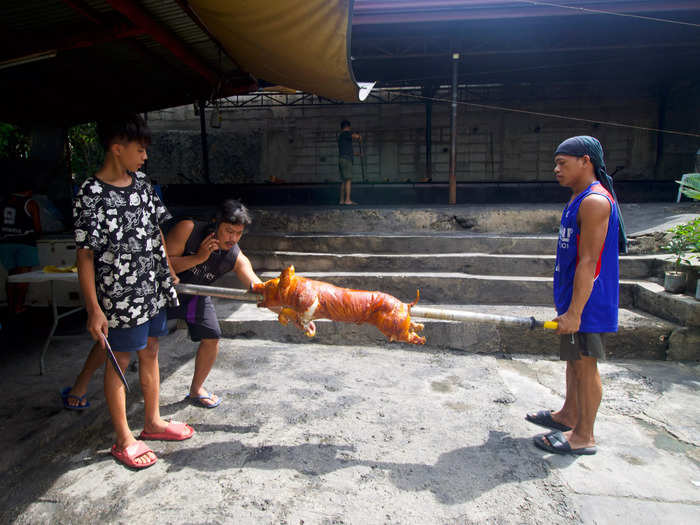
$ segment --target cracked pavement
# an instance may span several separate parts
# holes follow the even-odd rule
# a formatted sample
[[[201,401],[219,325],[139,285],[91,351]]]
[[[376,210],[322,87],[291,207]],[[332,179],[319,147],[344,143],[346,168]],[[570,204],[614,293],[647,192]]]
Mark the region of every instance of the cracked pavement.
[[[80,413],[63,410],[57,392],[71,382],[90,346],[89,340],[54,342],[47,357],[48,375],[36,376],[38,351],[13,348],[2,359],[6,400],[1,412],[5,423],[0,461],[0,521],[16,523],[283,523],[287,524],[442,523],[691,523],[700,521],[699,364],[633,360],[608,361],[600,364],[604,393],[596,428],[598,455],[578,458],[546,454],[533,446],[531,437],[546,430],[524,421],[526,411],[560,407],[564,391],[564,364],[546,357],[481,355],[388,344],[356,347],[246,339],[223,340],[219,358],[205,386],[223,398],[222,406],[209,411],[183,402],[191,378],[195,346],[181,330],[161,339],[161,402],[163,415],[191,423],[198,433],[190,440],[181,443],[149,442],[160,459],[154,467],[136,473],[121,466],[108,454],[113,437],[101,388],[102,372],[95,376],[88,392],[92,407]],[[135,392],[129,395],[129,419],[135,434],[141,430],[143,409],[136,372],[129,370],[126,375]]]

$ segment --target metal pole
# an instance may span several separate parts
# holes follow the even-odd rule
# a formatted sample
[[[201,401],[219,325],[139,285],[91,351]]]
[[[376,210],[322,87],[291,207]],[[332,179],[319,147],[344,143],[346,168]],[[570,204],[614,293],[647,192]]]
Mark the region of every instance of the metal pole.
[[[209,164],[207,138],[206,126],[205,109],[205,101],[201,98],[198,102],[199,108],[200,128],[202,151],[202,172],[205,183],[210,184]]]
[[[365,153],[363,141],[366,135],[365,135],[364,130],[359,143],[360,155],[360,159],[362,175],[362,183],[366,183],[366,174]]]
[[[429,183],[432,179],[432,101],[428,100],[425,104],[426,123],[425,138],[426,155],[425,178]]]
[[[538,327],[552,330],[556,330],[558,323],[549,321],[539,321],[532,317],[521,317],[480,313],[461,310],[451,310],[417,306],[412,306],[410,312],[411,317],[416,318],[441,319],[462,322],[481,322],[493,324],[509,325],[532,329]],[[246,290],[180,283],[176,287],[177,292],[186,294],[210,296],[246,302],[260,302],[264,299],[261,295],[252,293]]]
[[[427,307],[413,306],[410,311],[411,318],[422,318],[448,320],[462,322],[480,322],[493,324],[517,326],[530,329],[541,328],[552,330],[557,330],[558,323],[550,321],[539,321],[532,317],[522,317],[492,314],[488,314],[459,310],[452,310],[431,308]]]
[[[199,285],[181,283],[176,285],[176,291],[179,293],[217,297],[247,302],[259,302],[264,299],[261,295],[252,293],[243,289],[237,289]]]
[[[460,53],[452,53],[452,97],[451,120],[451,145],[449,171],[449,204],[456,204],[456,176],[455,172],[456,166],[456,132],[457,110],[458,76],[458,64],[460,57]]]

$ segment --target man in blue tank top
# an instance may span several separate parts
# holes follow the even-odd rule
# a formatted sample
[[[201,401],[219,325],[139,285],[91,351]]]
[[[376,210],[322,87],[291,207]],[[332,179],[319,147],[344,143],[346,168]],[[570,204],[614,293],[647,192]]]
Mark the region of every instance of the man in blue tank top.
[[[597,365],[597,359],[605,359],[605,334],[617,331],[619,286],[618,234],[620,221],[619,210],[609,178],[605,172],[602,147],[596,138],[585,136],[568,138],[556,149],[554,173],[559,184],[572,190],[572,195],[562,214],[554,273],[554,300],[558,315],[555,319],[560,337],[560,359],[566,361],[566,399],[561,409],[555,412],[544,410],[526,415],[526,419],[538,425],[554,429],[551,433],[535,436],[534,441],[536,446],[547,451],[562,454],[595,454],[594,423],[602,395],[602,387]]]

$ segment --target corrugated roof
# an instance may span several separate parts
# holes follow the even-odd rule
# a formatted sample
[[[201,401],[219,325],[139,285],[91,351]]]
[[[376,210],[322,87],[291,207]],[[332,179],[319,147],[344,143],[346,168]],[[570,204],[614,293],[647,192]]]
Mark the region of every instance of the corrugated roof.
[[[255,88],[254,79],[235,65],[212,36],[188,13],[186,3],[175,0],[148,0],[140,2],[129,0],[92,0],[72,1],[50,0],[3,1],[0,5],[0,120],[47,120],[75,122],[94,118],[100,114],[120,107],[142,111],[182,104],[209,97],[222,79],[227,79],[223,86],[230,92]],[[55,57],[29,63],[27,57],[37,52],[55,51]],[[148,27],[142,27],[133,15],[134,10],[143,15]]]

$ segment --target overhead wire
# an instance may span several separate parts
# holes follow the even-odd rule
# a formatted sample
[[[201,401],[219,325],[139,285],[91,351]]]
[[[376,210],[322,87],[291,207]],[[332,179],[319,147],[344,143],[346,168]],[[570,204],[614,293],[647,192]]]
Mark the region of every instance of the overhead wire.
[[[634,125],[610,121],[606,121],[544,112],[540,112],[509,107],[461,101],[457,101],[456,104],[491,110],[511,112],[536,116],[597,124],[614,127],[661,133],[671,134],[696,138],[700,138],[700,133],[695,133]],[[452,103],[452,99],[445,99],[407,93],[401,93],[405,96],[442,103]]]
[[[462,101],[457,101],[457,104],[490,110],[510,112],[548,118],[553,118],[572,121],[583,122],[607,126],[683,136],[700,138],[700,133],[696,133],[643,126],[564,115],[520,109],[516,108]],[[520,3],[536,6],[543,6],[574,10],[587,13],[624,17],[700,28],[700,24],[692,22],[654,17],[589,8],[584,7],[532,0],[514,0]],[[402,93],[403,96],[443,103],[452,103],[451,99],[444,99],[408,93]]]
[[[573,10],[594,14],[600,14],[639,19],[643,20],[687,26],[700,28],[700,23],[688,22],[680,20],[669,19],[632,14],[633,13],[623,13],[612,11],[588,8],[579,6],[537,1],[533,0],[515,0],[516,2],[536,6],[542,6]]]

